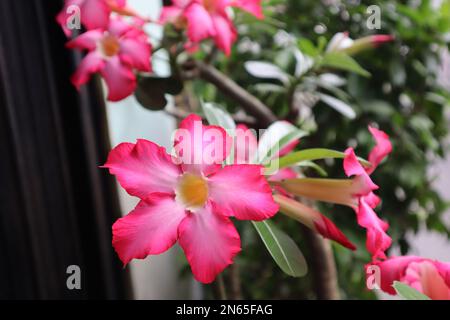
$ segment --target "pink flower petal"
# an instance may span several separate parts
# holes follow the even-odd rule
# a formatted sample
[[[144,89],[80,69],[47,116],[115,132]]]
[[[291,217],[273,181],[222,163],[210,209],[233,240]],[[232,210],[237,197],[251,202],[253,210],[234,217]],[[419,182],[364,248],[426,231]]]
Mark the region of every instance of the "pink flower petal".
[[[95,50],[97,46],[97,42],[102,38],[103,34],[104,33],[100,30],[92,30],[85,32],[80,35],[74,39],[69,41],[66,43],[66,47],[75,49],[90,50],[90,51]]]
[[[115,147],[110,153],[107,161],[104,167],[109,169],[110,173],[115,175],[123,188],[130,194],[144,199],[151,193],[157,192],[174,193],[178,177],[181,173],[179,166],[174,164],[171,158],[166,152],[164,148],[146,140],[140,139],[136,144],[130,143],[122,143]]]
[[[223,50],[226,55],[229,55],[231,52],[231,46],[235,41],[237,37],[237,33],[231,21],[227,15],[225,13],[221,14],[214,14],[211,16],[214,28],[216,31],[214,38],[216,44],[219,49]]]
[[[418,262],[414,262],[410,264],[406,272],[407,275],[410,269],[413,269],[414,274],[418,276],[415,280],[417,286],[419,291],[423,293],[429,297],[433,300],[450,300],[450,287],[446,283],[443,277],[441,276],[436,267],[431,261],[424,261],[419,263]]]
[[[101,74],[106,82],[108,89],[108,94],[107,99],[110,101],[119,101],[127,97],[133,93],[136,87],[136,78],[134,74],[131,70],[129,66],[123,64],[118,56],[113,56],[108,58],[106,62],[105,67],[101,70]]]
[[[80,8],[81,14],[81,21],[86,28],[90,30],[91,29],[96,29],[100,28],[105,30],[108,27],[111,10],[104,0],[84,0]]]
[[[369,155],[369,162],[373,165],[367,170],[368,174],[371,174],[381,162],[392,150],[392,145],[387,134],[382,131],[375,128],[369,126],[369,130],[373,136],[376,142],[376,146],[372,150]]]
[[[358,177],[354,178],[361,180],[361,184],[368,187],[362,190],[362,194],[357,195],[367,195],[371,191],[378,189],[377,185],[373,183],[366,171],[362,166],[358,160],[352,148],[348,148],[345,152],[345,156],[343,164],[344,166],[344,170],[347,176],[352,176],[354,175]]]
[[[221,168],[221,164],[227,157],[230,151],[231,145],[231,139],[223,128],[216,126],[204,126],[200,117],[193,114],[186,117],[180,124],[180,128],[175,132],[174,150],[182,161],[182,167],[184,171],[188,171],[192,173],[199,174],[203,173],[206,176],[211,174]]]
[[[261,0],[233,0],[232,5],[248,12],[256,17],[263,20],[264,16],[262,10]]]
[[[257,138],[253,132],[247,126],[243,124],[239,124],[236,128],[235,134],[234,153],[235,164],[246,164],[253,163],[255,158],[257,154],[257,149],[258,145]]]
[[[183,207],[177,203],[172,195],[158,193],[154,193],[144,200],[140,201],[136,208],[126,216],[117,220],[112,227],[113,237],[112,243],[122,262],[125,266],[131,259],[143,259],[149,255],[154,255],[162,253],[169,249],[178,240],[178,227],[181,221],[186,217],[186,213]]]
[[[233,263],[234,256],[241,250],[239,235],[232,222],[228,218],[215,214],[215,209],[213,204],[207,204],[203,209],[195,213],[190,213],[181,223],[179,227],[179,243],[182,248],[191,267],[195,279],[203,283],[211,283],[219,273],[223,271],[227,266]]]
[[[120,51],[121,59],[125,58],[128,63],[133,67],[139,70],[149,72],[151,71],[150,59],[151,51],[151,47],[149,43],[130,38],[125,38],[120,40]]]
[[[108,32],[113,35],[119,38],[125,34],[135,29],[137,29],[132,25],[128,23],[123,19],[119,17],[117,17],[113,19],[110,19],[108,27]]]
[[[96,51],[92,51],[85,56],[80,63],[77,68],[77,69],[71,78],[71,81],[76,88],[79,89],[81,85],[85,84],[90,78],[91,74],[101,71],[104,68],[105,64],[104,60],[100,54]]]
[[[208,185],[210,198],[225,215],[229,216],[233,216],[241,220],[253,220],[260,221],[271,217],[277,213],[279,206],[274,202],[271,189],[261,172],[264,167],[257,165],[232,165],[226,166],[221,170],[209,177]]]
[[[182,13],[182,9],[180,7],[174,6],[164,6],[161,11],[160,17],[159,18],[159,22],[163,24],[168,23],[175,23],[175,22]]]
[[[367,234],[366,245],[367,249],[372,255],[372,260],[382,259],[386,258],[385,252],[390,246],[393,240],[387,235],[386,231],[389,226],[386,222],[380,219],[369,205],[365,202],[363,197],[361,197],[358,209],[356,211],[358,224],[366,229]]]
[[[184,12],[184,16],[186,17],[188,23],[187,30],[187,34],[189,39],[193,42],[199,42],[209,37],[214,37],[216,34],[212,20],[210,15],[203,6],[193,1],[186,9]]]
[[[433,299],[450,299],[450,263],[445,263],[416,256],[401,256],[399,257],[391,257],[387,260],[374,264],[380,268],[381,289],[390,294],[396,293],[392,285],[394,281],[401,281],[413,287]],[[367,264],[366,268],[371,266]]]

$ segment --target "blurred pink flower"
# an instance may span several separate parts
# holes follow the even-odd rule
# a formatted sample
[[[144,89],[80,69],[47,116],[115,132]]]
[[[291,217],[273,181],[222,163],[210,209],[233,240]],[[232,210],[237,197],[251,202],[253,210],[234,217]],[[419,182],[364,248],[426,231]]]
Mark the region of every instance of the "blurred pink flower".
[[[410,286],[434,300],[450,300],[450,263],[445,263],[430,259],[423,258],[415,256],[402,256],[398,257],[392,257],[387,260],[381,262],[375,263],[380,269],[381,289],[390,294],[396,294],[392,285],[394,281],[400,281]]]
[[[145,33],[140,29],[123,21],[120,18],[110,19],[106,32],[102,29],[96,29],[88,31],[67,43],[67,47],[82,50],[88,50],[87,55],[83,59],[71,79],[72,83],[78,88],[90,79],[91,74],[99,72],[105,80],[108,88],[108,100],[113,101],[117,101],[125,98],[134,92],[136,85],[136,77],[132,69],[148,72],[152,71],[151,70],[150,58],[151,54],[151,46]]]
[[[108,27],[110,15],[113,10],[125,10],[126,6],[126,0],[66,0],[63,8],[57,16],[56,19],[63,29],[64,33],[69,36],[73,33],[67,26],[67,20],[72,14],[67,12],[68,8],[72,6],[77,6],[80,10],[80,18],[81,22],[88,30],[95,29],[105,29]]]
[[[208,38],[212,38],[218,47],[228,55],[230,54],[232,43],[236,40],[237,36],[236,30],[228,13],[226,8],[235,7],[245,10],[260,19],[264,18],[263,17],[261,5],[261,0],[173,0],[173,5],[163,8],[160,19],[161,23],[173,23],[177,29],[187,29],[187,35],[190,41],[187,45],[189,48],[194,47],[203,40]]]
[[[113,225],[113,245],[123,263],[127,264],[133,258],[140,259],[166,251],[178,241],[184,251],[195,278],[204,283],[209,283],[232,262],[234,257],[241,249],[239,235],[229,217],[233,216],[240,220],[254,220],[258,221],[270,218],[278,211],[278,206],[273,200],[271,189],[261,172],[262,166],[245,164],[222,166],[230,151],[230,138],[223,128],[214,126],[203,126],[200,118],[195,115],[190,115],[182,121],[175,135],[174,147],[176,155],[172,157],[161,147],[147,140],[138,140],[136,144],[123,142],[112,150],[105,165],[128,193],[141,199],[136,208]]]

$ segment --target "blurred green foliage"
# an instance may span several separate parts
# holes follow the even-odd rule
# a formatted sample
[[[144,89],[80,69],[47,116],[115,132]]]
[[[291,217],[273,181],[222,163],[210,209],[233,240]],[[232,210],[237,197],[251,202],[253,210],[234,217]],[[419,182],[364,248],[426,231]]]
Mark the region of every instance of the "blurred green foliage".
[[[367,129],[368,124],[376,124],[391,136],[394,148],[389,158],[373,175],[373,179],[380,187],[379,194],[383,201],[377,212],[390,223],[389,233],[402,253],[406,253],[409,246],[404,234],[409,230],[417,230],[422,223],[429,229],[448,234],[449,230],[441,221],[441,215],[448,205],[431,186],[433,178],[427,174],[434,160],[446,154],[445,138],[449,130],[445,116],[450,100],[449,89],[439,85],[437,77],[440,66],[440,50],[448,46],[450,39],[450,1],[443,1],[440,7],[433,8],[434,1],[394,1],[270,0],[265,2],[266,19],[262,22],[246,14],[237,14],[240,38],[230,57],[218,56],[217,66],[271,107],[278,116],[285,118],[312,132],[311,136],[302,140],[300,148],[321,147],[344,150],[347,146],[354,146],[359,156],[366,157],[373,143]],[[245,69],[245,61],[254,60],[274,63],[291,76],[295,71],[295,60],[291,49],[295,48],[310,56],[323,52],[329,40],[336,32],[348,31],[351,38],[355,39],[372,34],[393,34],[396,40],[354,57],[362,67],[370,72],[370,78],[344,71],[339,73],[345,80],[344,85],[323,87],[319,89],[343,100],[356,112],[356,119],[346,118],[321,102],[310,98],[318,88],[309,81],[321,75],[313,72],[297,81],[300,98],[292,111],[292,90],[277,79],[263,80],[251,76]],[[311,277],[290,278],[277,268],[250,224],[239,223],[243,244],[243,253],[238,257],[245,297],[257,299],[270,298],[315,298]],[[359,248],[355,253],[334,244],[342,297],[350,299],[374,298],[373,292],[366,290],[363,265],[371,260],[365,249],[365,231],[358,226],[352,210],[336,206],[322,206],[321,210],[337,224]],[[195,85],[205,100],[220,102],[231,112],[237,111],[236,105],[211,86],[200,82]],[[301,247],[308,261],[308,248],[303,244],[301,225],[280,215],[275,220]],[[368,15],[366,11],[371,4],[381,7],[381,30],[369,30],[366,25]],[[331,177],[343,177],[342,162],[321,163]]]

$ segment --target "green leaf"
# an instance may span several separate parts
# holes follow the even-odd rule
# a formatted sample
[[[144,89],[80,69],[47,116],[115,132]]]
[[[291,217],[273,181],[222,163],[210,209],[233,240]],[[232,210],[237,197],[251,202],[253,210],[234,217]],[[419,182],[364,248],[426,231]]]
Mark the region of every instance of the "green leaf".
[[[313,148],[309,149],[305,149],[300,151],[293,152],[285,156],[281,157],[278,161],[278,168],[282,168],[292,166],[302,162],[303,161],[311,161],[323,159],[328,158],[344,158],[345,154],[342,152],[330,149],[320,148]],[[367,160],[360,158],[357,159],[365,166],[370,166],[370,164]]]
[[[301,277],[307,274],[307,265],[303,255],[298,247],[292,239],[268,220],[258,222],[252,222],[263,242],[276,263],[285,273],[293,277]]]
[[[328,175],[327,173],[322,167],[315,163],[311,161],[302,161],[298,163],[297,166],[302,167],[307,167],[311,168],[316,171],[319,175],[323,177],[327,177]]]
[[[272,123],[260,137],[258,144],[258,151],[257,155],[256,162],[261,163],[268,163],[275,156],[277,156],[279,151],[284,147],[295,140],[307,134],[305,131],[300,130],[292,124],[286,121],[277,121]]]
[[[326,103],[326,104],[334,109],[343,115],[350,119],[354,119],[356,116],[356,114],[352,107],[343,101],[329,95],[324,94],[322,93],[318,93],[319,96],[322,102]]]
[[[393,286],[396,291],[398,295],[407,300],[432,300],[427,296],[425,295],[413,288],[403,283],[395,280]]]
[[[231,115],[224,110],[218,107],[211,103],[203,103],[202,106],[205,116],[207,120],[210,125],[215,125],[220,126],[228,130],[233,130],[237,127]]]
[[[361,67],[353,58],[346,54],[341,52],[330,52],[325,54],[319,64],[320,67],[329,67],[340,70],[350,71],[365,77],[370,77],[370,73]]]

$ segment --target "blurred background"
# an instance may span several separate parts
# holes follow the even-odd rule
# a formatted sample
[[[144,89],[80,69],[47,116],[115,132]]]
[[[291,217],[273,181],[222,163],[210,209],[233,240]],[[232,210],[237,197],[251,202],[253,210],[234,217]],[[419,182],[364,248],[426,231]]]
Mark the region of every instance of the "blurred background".
[[[119,217],[129,212],[138,200],[126,194],[106,171],[98,168],[105,162],[108,151],[121,142],[145,138],[170,148],[170,136],[178,121],[166,111],[175,108],[174,97],[167,95],[168,103],[165,110],[156,111],[145,108],[133,97],[114,103],[106,102],[101,81],[97,78],[77,92],[68,80],[83,55],[65,49],[66,38],[54,20],[64,1],[5,0],[0,5],[0,299],[143,299],[212,298],[212,289],[193,281],[184,257],[177,246],[164,254],[133,262],[124,270],[111,245],[111,225]],[[394,245],[389,255],[410,254],[450,261],[450,213],[447,209],[450,199],[449,114],[450,96],[450,1],[266,0],[264,4],[266,18],[262,23],[247,15],[237,14],[239,38],[230,57],[217,53],[215,65],[271,107],[276,115],[292,122],[311,133],[302,140],[299,148],[320,146],[340,150],[353,145],[361,156],[366,156],[373,145],[366,126],[375,123],[391,136],[394,148],[388,159],[373,175],[383,200],[379,215],[389,222]],[[263,61],[271,63],[287,74],[295,74],[298,62],[297,52],[311,56],[322,50],[337,32],[348,32],[352,40],[373,34],[390,34],[396,37],[393,42],[358,54],[354,58],[372,77],[339,70],[325,81],[323,75],[312,72],[301,78],[294,93],[275,77],[265,77],[248,67],[245,61]],[[237,260],[240,272],[242,297],[252,299],[317,299],[312,277],[290,278],[277,267],[255,232],[246,224],[238,222],[243,249]],[[354,253],[333,243],[341,299],[386,299],[390,297],[366,289],[363,265],[371,258],[364,249],[365,232],[357,226],[352,211],[348,208],[321,206],[321,210],[336,223],[359,249]],[[213,87],[197,80],[185,82],[185,89],[207,101],[215,101],[233,114],[240,109],[236,104]],[[302,229],[297,222],[278,216],[275,221],[299,244],[308,262],[309,255]],[[157,18],[162,5],[161,1],[129,0],[129,4],[143,15]],[[172,75],[167,54],[162,49],[152,58],[155,75],[162,77]],[[67,268],[70,264],[80,266],[82,290],[67,290]],[[369,29],[367,7],[377,5],[381,12],[380,29]],[[330,176],[342,176],[341,163],[323,162],[322,166]],[[151,41],[158,44],[164,35],[162,26],[150,25]],[[319,98],[322,93],[339,100],[341,108]]]

